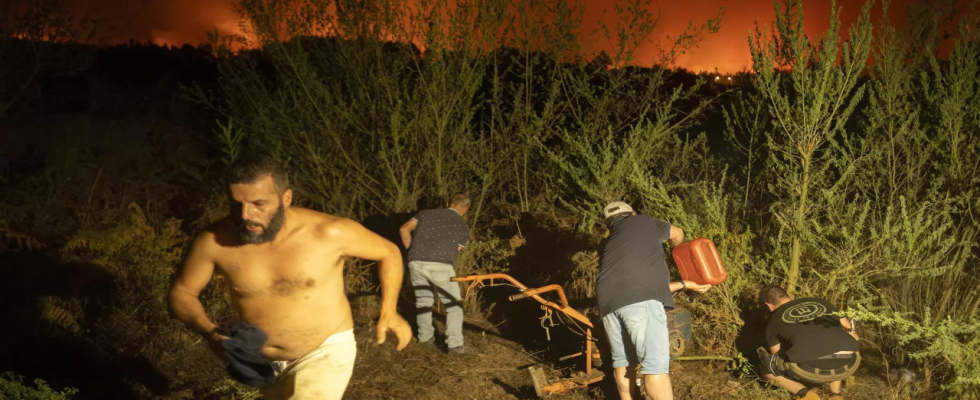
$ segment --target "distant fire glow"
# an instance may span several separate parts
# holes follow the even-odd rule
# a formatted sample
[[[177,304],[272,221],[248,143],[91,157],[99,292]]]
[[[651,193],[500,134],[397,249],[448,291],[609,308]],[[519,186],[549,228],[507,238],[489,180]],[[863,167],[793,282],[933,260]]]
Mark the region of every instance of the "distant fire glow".
[[[96,30],[92,38],[93,44],[107,45],[137,41],[176,46],[203,42],[210,31],[223,35],[242,35],[239,17],[234,8],[235,0],[169,0],[145,1],[99,0],[65,0],[72,14],[96,23]],[[641,65],[650,65],[656,57],[658,47],[669,47],[692,20],[696,25],[716,15],[720,7],[725,9],[720,31],[714,35],[707,37],[696,47],[678,57],[676,65],[694,71],[717,71],[731,73],[749,69],[751,61],[748,45],[748,35],[758,25],[771,25],[775,15],[772,0],[700,0],[683,2],[653,1],[651,11],[660,15],[658,29],[650,44],[640,49],[638,56]],[[584,38],[596,29],[603,15],[612,24],[616,0],[582,0],[584,7],[582,28],[583,44],[596,52],[610,48],[610,43],[597,42]],[[830,1],[823,0],[806,2],[806,29],[811,34],[822,32],[829,27]],[[846,34],[846,28],[856,20],[863,2],[839,1],[842,34]],[[889,13],[895,23],[901,25],[910,0],[897,0],[892,3]],[[876,20],[880,15],[881,6],[879,1],[873,11]],[[415,3],[406,1],[407,7]]]

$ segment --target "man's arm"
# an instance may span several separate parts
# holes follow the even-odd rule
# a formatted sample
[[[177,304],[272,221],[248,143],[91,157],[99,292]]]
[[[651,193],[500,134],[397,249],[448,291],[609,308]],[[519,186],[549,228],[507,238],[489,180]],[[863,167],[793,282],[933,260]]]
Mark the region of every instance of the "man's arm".
[[[705,292],[713,286],[709,285],[701,285],[691,281],[681,281],[676,282],[670,282],[669,286],[671,293],[686,289],[687,290],[692,290],[701,293]]]
[[[468,226],[466,226],[465,232],[460,231],[460,237],[457,250],[460,252],[464,249],[466,242],[469,240],[470,236],[470,231]]]
[[[210,281],[214,272],[215,264],[210,253],[210,248],[214,243],[213,233],[205,232],[197,237],[176,281],[170,291],[170,303],[176,317],[180,320],[191,330],[210,340],[228,338],[215,333],[217,326],[207,315],[199,298],[200,293]]]
[[[781,349],[781,343],[779,339],[778,331],[780,327],[777,323],[777,321],[770,320],[766,327],[764,334],[764,339],[767,346],[770,354],[778,354]]]
[[[671,225],[670,230],[669,243],[670,241],[671,246],[677,246],[683,243],[685,235],[683,230],[677,226]]]
[[[408,343],[411,337],[411,328],[403,318],[396,311],[397,300],[403,277],[402,257],[399,250],[394,244],[371,231],[354,221],[347,219],[339,219],[334,225],[330,237],[338,241],[341,245],[343,255],[368,260],[374,260],[378,262],[382,296],[380,315],[377,326],[377,343],[381,344],[385,343],[387,331],[391,330],[396,336],[398,340],[397,350],[402,350]]]
[[[404,246],[407,250],[411,246],[412,238],[412,232],[416,229],[417,225],[417,220],[413,218],[401,226],[400,231],[400,236]]]

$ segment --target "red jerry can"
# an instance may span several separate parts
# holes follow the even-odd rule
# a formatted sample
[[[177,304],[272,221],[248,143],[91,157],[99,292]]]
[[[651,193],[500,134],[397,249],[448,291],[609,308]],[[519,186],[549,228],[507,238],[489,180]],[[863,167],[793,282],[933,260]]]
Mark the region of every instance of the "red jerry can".
[[[698,238],[677,246],[672,251],[672,256],[683,280],[692,281],[698,284],[704,284],[717,285],[725,281],[727,277],[727,273],[723,265],[719,254],[713,241],[707,238]]]

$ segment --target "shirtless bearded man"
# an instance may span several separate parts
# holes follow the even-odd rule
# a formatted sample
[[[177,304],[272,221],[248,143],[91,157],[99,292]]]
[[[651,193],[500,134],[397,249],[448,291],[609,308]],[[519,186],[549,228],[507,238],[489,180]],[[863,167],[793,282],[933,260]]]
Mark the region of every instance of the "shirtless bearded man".
[[[384,343],[387,331],[392,331],[398,339],[397,349],[402,350],[411,339],[411,328],[395,310],[403,272],[401,254],[396,246],[351,220],[291,206],[292,196],[287,176],[275,162],[264,158],[241,160],[231,167],[227,177],[232,205],[232,214],[211,226],[198,236],[171,292],[170,300],[176,316],[190,328],[210,341],[211,348],[231,365],[230,372],[238,361],[228,355],[230,346],[235,354],[255,338],[254,331],[267,340],[255,347],[255,357],[273,368],[263,391],[265,398],[314,399],[340,399],[352,373],[356,350],[350,306],[344,292],[343,271],[345,259],[352,257],[378,261],[382,296],[380,315],[377,325],[377,343]],[[219,327],[207,316],[198,296],[217,270],[229,283],[232,302],[241,319],[238,332]],[[231,346],[237,339],[239,347]]]

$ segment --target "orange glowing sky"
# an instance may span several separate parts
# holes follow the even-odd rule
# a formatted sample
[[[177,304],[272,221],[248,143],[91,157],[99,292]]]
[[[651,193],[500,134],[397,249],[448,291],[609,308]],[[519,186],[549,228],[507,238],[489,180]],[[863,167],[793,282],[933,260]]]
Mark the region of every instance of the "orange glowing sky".
[[[238,33],[238,16],[232,8],[233,0],[64,0],[74,15],[96,23],[96,30],[92,40],[95,44],[107,45],[126,42],[132,40],[177,45],[203,42],[207,32],[217,29],[221,34]],[[747,69],[751,62],[747,41],[748,35],[756,23],[770,25],[774,17],[773,0],[686,0],[674,1],[660,0],[654,2],[653,8],[661,15],[656,39],[667,45],[671,42],[667,37],[676,37],[692,19],[698,24],[714,16],[721,7],[725,10],[720,32],[707,38],[696,48],[678,59],[677,65],[693,71],[714,70],[729,72]],[[823,32],[829,25],[831,0],[806,0],[805,21],[807,31],[811,33]],[[611,10],[615,0],[583,0],[586,8],[583,33],[591,32],[596,26],[604,8]],[[841,0],[837,3],[842,9],[841,16],[843,31],[858,17],[863,1]],[[900,24],[906,8],[913,0],[894,0],[889,13],[893,21]],[[652,60],[657,46],[651,45],[641,51],[641,59]],[[873,10],[873,19],[877,20],[880,15],[880,1]],[[649,66],[650,61],[640,61]]]

